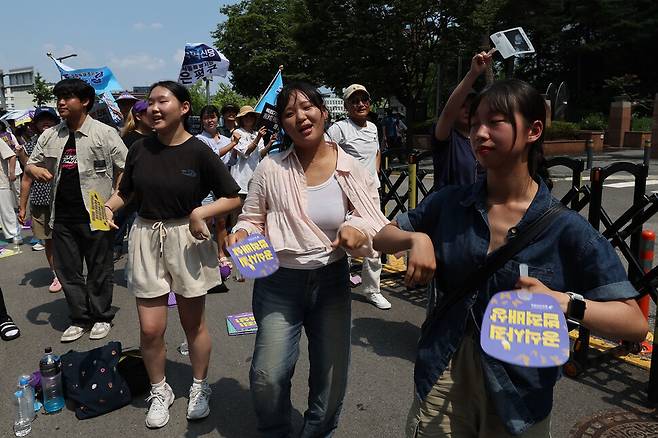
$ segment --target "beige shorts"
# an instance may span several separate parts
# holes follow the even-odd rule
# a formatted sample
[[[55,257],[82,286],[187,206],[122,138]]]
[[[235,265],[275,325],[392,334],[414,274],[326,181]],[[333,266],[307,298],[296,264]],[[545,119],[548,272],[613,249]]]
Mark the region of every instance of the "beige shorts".
[[[130,266],[128,274],[128,289],[138,298],[155,298],[173,291],[177,294],[187,298],[191,298],[205,295],[209,289],[222,283],[218,268],[216,243],[211,240],[198,240],[192,236],[188,228],[189,222],[187,218],[158,222],[137,217],[130,231],[127,262]]]
[[[49,225],[50,217],[50,210],[49,206],[42,206],[30,204],[31,216],[32,219],[31,226],[32,231],[35,238],[41,240],[47,240],[52,239],[52,231]]]

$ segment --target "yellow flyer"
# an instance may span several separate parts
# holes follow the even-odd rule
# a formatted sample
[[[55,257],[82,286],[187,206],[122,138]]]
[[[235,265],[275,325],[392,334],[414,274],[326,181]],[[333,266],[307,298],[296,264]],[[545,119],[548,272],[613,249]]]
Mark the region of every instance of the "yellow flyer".
[[[89,191],[90,201],[90,220],[91,218],[90,226],[92,231],[100,230],[101,231],[109,231],[110,227],[105,214],[105,202],[99,193],[95,191]]]

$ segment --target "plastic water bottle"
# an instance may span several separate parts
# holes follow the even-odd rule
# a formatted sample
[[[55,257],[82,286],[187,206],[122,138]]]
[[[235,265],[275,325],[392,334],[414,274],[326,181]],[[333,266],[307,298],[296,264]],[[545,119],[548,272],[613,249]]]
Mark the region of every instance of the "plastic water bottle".
[[[39,365],[41,376],[41,381],[43,396],[43,403],[46,413],[54,413],[59,411],[64,407],[65,403],[63,395],[61,368],[61,360],[56,354],[52,353],[52,349],[49,347],[45,349],[45,354],[40,361]]]
[[[28,408],[29,406],[31,414],[30,420],[34,420],[35,416],[35,397],[33,388],[30,384],[31,376],[24,375],[19,377],[18,388],[19,391],[23,391],[24,395],[27,400]]]
[[[29,400],[25,393],[21,390],[17,390],[14,395],[16,410],[16,414],[14,422],[14,430],[15,436],[21,437],[25,436],[31,432],[31,421],[33,415],[33,411],[29,404]]]
[[[189,349],[188,345],[187,340],[185,340],[179,345],[178,350],[181,355],[188,356],[189,354]]]

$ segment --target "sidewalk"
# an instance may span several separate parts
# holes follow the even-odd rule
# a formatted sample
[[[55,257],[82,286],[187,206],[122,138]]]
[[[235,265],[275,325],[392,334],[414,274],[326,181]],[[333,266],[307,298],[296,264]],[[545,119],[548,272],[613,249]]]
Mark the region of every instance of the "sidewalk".
[[[255,420],[249,392],[248,373],[253,349],[254,335],[231,337],[226,334],[225,315],[251,310],[251,284],[228,281],[229,293],[210,295],[207,299],[207,318],[213,345],[209,378],[213,392],[210,417],[203,421],[192,423],[184,419],[191,374],[188,358],[179,354],[176,349],[183,339],[176,309],[170,310],[166,339],[168,346],[167,375],[176,395],[169,424],[159,431],[148,431],[144,425],[146,403],[141,397],[120,410],[93,419],[78,421],[70,409],[51,416],[39,415],[33,426],[32,437],[85,437],[101,435],[105,438],[134,436],[247,438],[256,436]],[[352,356],[348,389],[336,438],[364,437],[391,438],[404,436],[404,426],[413,391],[412,377],[416,343],[425,313],[426,296],[424,290],[407,290],[400,285],[399,278],[385,278],[383,292],[394,306],[388,311],[381,311],[368,304],[358,288],[353,290],[352,319]],[[0,436],[11,436],[13,407],[10,401],[16,377],[23,372],[36,369],[44,347],[51,346],[60,354],[70,349],[87,350],[111,340],[120,340],[125,347],[137,345],[139,336],[134,300],[127,292],[123,278],[125,258],[116,264],[114,305],[119,308],[112,333],[103,341],[91,341],[85,338],[71,344],[60,344],[59,337],[68,324],[63,294],[48,294],[49,272],[44,266],[44,256],[23,245],[23,253],[0,260],[0,284],[4,290],[8,308],[22,331],[22,337],[15,341],[0,343],[0,400]],[[628,415],[654,411],[644,404],[648,372],[618,360],[614,360],[582,374],[578,380],[563,378],[556,387],[551,436],[555,438],[579,437],[654,436],[658,434],[638,435],[610,434],[606,435],[569,434],[576,425],[600,411],[623,411]],[[293,423],[298,431],[306,404],[308,369],[307,343],[303,335],[299,359],[292,387]],[[642,425],[642,430],[658,427],[656,422]]]

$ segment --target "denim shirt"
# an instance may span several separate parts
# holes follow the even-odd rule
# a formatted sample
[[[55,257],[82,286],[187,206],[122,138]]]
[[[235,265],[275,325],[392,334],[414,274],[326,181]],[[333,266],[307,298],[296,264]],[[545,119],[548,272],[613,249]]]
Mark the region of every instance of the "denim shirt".
[[[483,284],[478,291],[466,297],[446,311],[444,315],[419,342],[414,374],[416,394],[422,401],[446,368],[467,330],[467,321],[470,316],[479,329],[489,298],[499,291],[513,290],[519,277],[519,264],[527,263],[529,276],[537,278],[552,290],[576,292],[591,300],[607,301],[633,298],[638,294],[628,280],[626,273],[613,247],[585,219],[575,212],[568,209]],[[487,214],[486,179],[472,185],[447,187],[431,194],[417,208],[397,217],[398,226],[403,230],[422,232],[429,235],[434,245],[437,267],[430,291],[431,297],[440,300],[444,293],[458,291],[465,279],[483,265],[487,256],[490,238]],[[539,368],[525,368],[504,363],[489,356],[480,349],[486,388],[497,409],[498,414],[510,433],[517,435],[548,416],[552,408],[553,388],[560,374],[559,367]],[[559,200],[553,198],[544,182],[540,182],[538,192],[520,222],[508,232],[508,240],[513,238]]]
[[[113,193],[113,182],[124,168],[127,149],[116,130],[98,121],[87,115],[82,125],[75,133],[76,151],[82,196],[86,209],[90,212],[90,191],[97,191],[105,202]],[[51,213],[50,226],[52,227],[56,218],[55,200],[61,174],[61,168],[60,163],[63,151],[69,137],[69,129],[65,121],[44,131],[39,138],[26,165],[34,164],[46,168],[53,175],[51,203]]]

